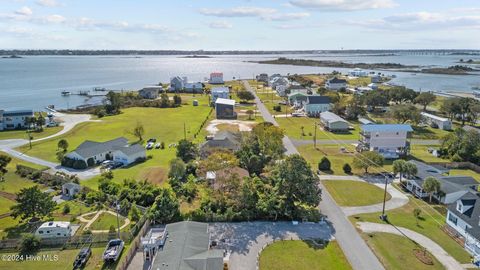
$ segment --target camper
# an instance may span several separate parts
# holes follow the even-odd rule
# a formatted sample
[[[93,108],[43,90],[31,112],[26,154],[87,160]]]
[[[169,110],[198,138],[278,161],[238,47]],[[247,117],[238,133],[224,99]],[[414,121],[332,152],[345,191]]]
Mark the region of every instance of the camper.
[[[70,222],[50,221],[51,222],[46,222],[44,223],[36,230],[35,235],[41,238],[51,238],[70,237],[72,234],[72,230]]]

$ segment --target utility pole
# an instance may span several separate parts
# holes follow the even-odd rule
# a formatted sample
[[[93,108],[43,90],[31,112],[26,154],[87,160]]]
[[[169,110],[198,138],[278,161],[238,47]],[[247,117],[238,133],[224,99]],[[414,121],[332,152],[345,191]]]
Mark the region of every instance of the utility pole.
[[[27,132],[27,134],[29,141],[29,149],[32,149],[32,137],[30,132],[30,128],[28,128],[26,132]]]
[[[315,121],[314,123],[314,139],[313,137],[314,145],[315,150],[316,148],[316,141],[317,129],[317,125]]]
[[[386,199],[387,191],[388,179],[385,175],[385,181],[384,194],[382,210],[382,216],[381,214],[380,218],[382,221],[387,221],[387,215],[385,213],[385,209]]]
[[[184,121],[184,138],[186,141],[186,126]]]
[[[120,238],[120,233],[119,218],[119,211],[120,207],[118,202],[118,198],[116,201],[116,210],[117,226],[117,236],[119,240]]]

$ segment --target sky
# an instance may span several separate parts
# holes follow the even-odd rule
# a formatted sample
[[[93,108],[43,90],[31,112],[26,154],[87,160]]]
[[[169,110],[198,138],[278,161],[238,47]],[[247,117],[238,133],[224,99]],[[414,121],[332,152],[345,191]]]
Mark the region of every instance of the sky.
[[[480,49],[480,0],[167,0],[0,0],[0,49],[123,49],[146,50],[304,50],[374,49]]]

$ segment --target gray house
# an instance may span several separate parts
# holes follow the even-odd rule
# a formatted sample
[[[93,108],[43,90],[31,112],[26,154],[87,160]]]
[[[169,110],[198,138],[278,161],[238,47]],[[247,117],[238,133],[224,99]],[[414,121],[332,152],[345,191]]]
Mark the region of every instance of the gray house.
[[[239,150],[241,146],[241,137],[240,133],[235,133],[227,131],[222,131],[215,134],[213,138],[207,139],[207,141],[200,146],[200,154],[202,157],[206,157],[212,152],[219,149],[226,150],[233,152],[235,152]]]
[[[62,185],[62,195],[68,198],[72,198],[81,191],[82,187],[78,184],[71,182],[70,182]]]
[[[224,266],[223,262],[224,254],[223,250],[210,248],[210,235],[208,231],[208,224],[204,223],[189,221],[183,221],[181,222],[167,224],[165,229],[168,234],[168,238],[162,249],[157,252],[153,260],[151,269],[188,270],[222,270]]]
[[[185,87],[185,83],[187,82],[187,78],[186,77],[182,78],[180,76],[176,76],[172,78],[171,78],[170,82],[170,86],[169,90],[172,91],[182,91]]]
[[[163,92],[163,87],[161,86],[149,86],[145,87],[138,92],[139,96],[140,96],[145,99],[157,99],[159,95],[160,92]]]
[[[320,121],[324,128],[329,131],[334,132],[347,132],[349,129],[350,123],[345,120],[339,116],[331,112],[327,111],[328,112],[324,112],[320,113]]]
[[[217,98],[215,102],[216,118],[219,119],[236,119],[237,115],[234,109],[235,109],[235,100],[222,98]]]

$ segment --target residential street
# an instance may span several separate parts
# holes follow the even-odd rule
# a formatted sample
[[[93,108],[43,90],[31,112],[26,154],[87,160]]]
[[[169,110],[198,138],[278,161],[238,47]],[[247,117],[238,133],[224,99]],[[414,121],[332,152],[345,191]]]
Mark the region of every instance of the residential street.
[[[364,241],[338,205],[335,202],[323,185],[320,182],[320,186],[322,189],[322,200],[320,204],[320,209],[323,214],[327,216],[329,222],[331,222],[334,230],[333,233],[353,269],[358,270],[370,270],[385,269]],[[247,81],[243,81],[245,88],[255,95],[255,100],[258,109],[262,115],[265,121],[271,122],[278,127],[278,124],[261,101],[254,91],[250,86]],[[283,140],[287,155],[288,154],[294,154],[298,152],[290,139],[286,135]]]

